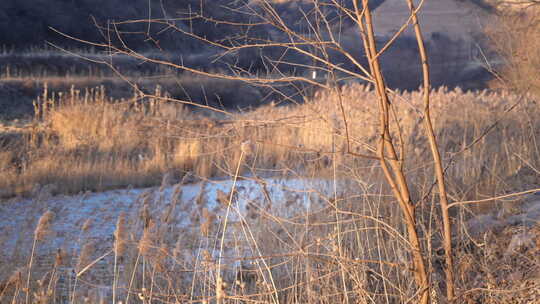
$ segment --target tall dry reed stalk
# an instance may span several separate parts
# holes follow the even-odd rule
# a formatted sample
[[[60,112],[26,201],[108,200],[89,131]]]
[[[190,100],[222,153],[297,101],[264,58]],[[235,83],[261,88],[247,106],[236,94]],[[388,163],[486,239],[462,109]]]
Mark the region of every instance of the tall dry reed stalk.
[[[30,255],[30,259],[28,263],[28,271],[26,285],[26,303],[28,304],[30,300],[30,294],[31,290],[30,286],[31,278],[31,272],[34,260],[34,254],[36,249],[36,245],[38,241],[43,241],[47,235],[51,233],[51,225],[55,215],[52,211],[48,210],[41,216],[38,222],[37,226],[34,231],[34,239]]]
[[[116,292],[118,281],[118,277],[117,268],[118,258],[122,258],[126,252],[127,232],[127,223],[126,214],[122,212],[119,216],[117,220],[116,229],[114,233],[114,262],[113,271],[114,275],[113,286],[113,293],[112,297],[113,303],[116,303]]]

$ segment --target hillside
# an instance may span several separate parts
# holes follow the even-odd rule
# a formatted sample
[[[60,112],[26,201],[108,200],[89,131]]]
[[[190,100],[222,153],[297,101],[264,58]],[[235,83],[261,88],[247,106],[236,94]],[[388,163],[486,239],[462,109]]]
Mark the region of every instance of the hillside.
[[[98,43],[109,43],[122,49],[124,44],[153,58],[177,64],[181,63],[193,69],[231,74],[237,72],[268,77],[277,70],[287,75],[309,75],[314,62],[309,56],[276,45],[228,52],[210,43],[215,42],[230,46],[248,43],[289,41],[287,34],[260,20],[271,20],[272,9],[289,28],[308,37],[313,34],[310,25],[317,20],[312,1],[274,1],[271,8],[263,9],[261,1],[240,1],[224,0],[154,1],[136,0],[130,2],[77,0],[73,1],[23,1],[7,0],[0,3],[0,39],[7,51],[0,55],[0,85],[5,93],[0,99],[0,105],[5,110],[1,117],[19,117],[32,111],[32,103],[46,83],[52,91],[66,91],[73,85],[82,90],[103,84],[108,88],[121,87],[122,95],[117,97],[131,97],[132,91],[116,83],[111,84],[111,77],[117,76],[110,68],[98,62],[108,59],[107,48],[96,47],[88,50],[89,45],[70,39],[52,31],[49,26],[74,37]],[[489,50],[484,44],[482,23],[488,16],[485,10],[468,2],[452,1],[428,1],[420,15],[431,63],[432,85],[473,89],[484,88],[491,75],[483,67],[483,59],[479,55],[480,48],[485,56]],[[172,90],[173,97],[187,98],[201,104],[213,98],[230,108],[260,105],[261,101],[244,102],[242,96],[235,96],[215,85],[215,81],[199,78],[199,92],[193,94],[193,85],[181,69],[168,68],[124,55],[114,55],[114,67],[133,82],[138,78],[152,76],[154,86],[172,82],[180,85]],[[409,90],[417,88],[421,80],[416,43],[409,30],[380,58],[389,87]],[[407,18],[407,9],[402,1],[388,0],[371,1],[377,37],[382,47]],[[326,15],[340,31],[340,47],[350,54],[355,61],[366,64],[360,34],[353,21],[331,5],[325,5]],[[329,60],[350,71],[360,72],[354,63],[335,50],[328,49]],[[279,92],[289,92],[280,101],[292,98],[296,101],[303,101],[294,85],[280,88]],[[41,49],[46,41],[71,50],[86,59],[54,49]],[[271,101],[266,92],[275,88],[263,88],[256,93],[268,97],[262,102]],[[193,38],[190,34],[204,38],[206,42]],[[155,89],[144,79],[144,87]],[[138,23],[120,23],[127,20],[138,20]],[[157,21],[148,24],[148,16]],[[112,24],[116,24],[119,34],[114,31]],[[345,1],[350,10],[352,1]],[[308,47],[301,47],[305,51],[310,51]]]
[[[41,46],[47,41],[65,46],[80,47],[87,47],[59,35],[50,29],[51,27],[74,37],[90,41],[101,42],[106,41],[105,33],[108,25],[112,29],[111,23],[129,20],[136,20],[152,18],[168,18],[177,17],[190,7],[196,8],[198,1],[152,1],[151,5],[145,0],[121,1],[95,0],[78,0],[74,1],[52,0],[23,1],[11,0],[0,1],[0,40],[9,47],[22,48]],[[140,49],[153,47],[150,42],[146,41],[149,36],[153,36],[160,41],[160,47],[174,49],[196,47],[194,43],[187,43],[188,39],[169,31],[161,32],[165,26],[151,25],[141,23],[120,25],[117,30],[131,32],[123,37],[127,43]],[[210,37],[221,38],[230,33],[224,26],[218,28],[211,26],[205,27],[195,27],[196,31],[203,31]],[[210,13],[215,12],[216,8],[229,1],[205,1],[204,7]],[[98,30],[98,25],[104,28]],[[115,35],[111,35],[113,40]]]
[[[134,0],[130,1],[120,0],[75,0],[71,1],[57,0],[5,0],[0,2],[0,40],[4,46],[19,48],[41,46],[46,41],[61,44],[82,47],[49,29],[52,27],[71,36],[86,40],[100,42],[110,38],[114,41],[115,35],[107,36],[107,28],[114,30],[111,24],[130,20],[167,19],[169,23],[179,28],[191,31],[195,34],[203,36],[211,41],[234,38],[243,27],[229,23],[247,24],[260,22],[259,18],[253,18],[259,10],[257,1],[209,0],[158,1]],[[122,37],[128,45],[143,49],[159,47],[177,51],[199,51],[197,42],[171,29],[166,30],[167,25],[151,24],[143,22],[117,25],[118,31],[127,33]],[[296,26],[307,26],[297,22],[303,17],[301,11],[309,12],[313,5],[308,1],[281,1],[273,4],[274,8],[285,21]],[[256,38],[264,27],[253,30],[252,24],[249,34]],[[370,1],[372,9],[380,5],[384,0]],[[208,18],[204,21],[200,16]]]

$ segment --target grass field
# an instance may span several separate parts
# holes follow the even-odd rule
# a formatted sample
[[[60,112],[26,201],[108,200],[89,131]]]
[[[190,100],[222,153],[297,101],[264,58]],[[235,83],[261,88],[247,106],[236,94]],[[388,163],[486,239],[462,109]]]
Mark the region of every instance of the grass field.
[[[55,184],[59,193],[76,193],[80,191],[109,189],[132,185],[138,187],[158,184],[164,172],[173,171],[178,179],[188,171],[205,178],[231,176],[240,153],[239,144],[248,141],[255,151],[241,171],[270,174],[292,170],[305,174],[315,171],[324,176],[332,172],[335,166],[352,174],[357,167],[361,167],[371,161],[347,153],[347,145],[354,153],[373,154],[377,116],[373,105],[375,98],[374,92],[360,85],[351,85],[332,92],[319,92],[309,101],[298,106],[264,106],[249,112],[240,113],[199,109],[195,111],[178,103],[147,99],[142,103],[132,99],[111,100],[102,88],[85,93],[74,90],[53,96],[43,96],[36,102],[37,116],[23,131],[5,137],[2,155],[2,187],[4,196],[30,193],[33,185]],[[448,163],[449,179],[461,193],[453,193],[460,199],[478,195],[484,182],[493,194],[511,190],[504,180],[522,169],[537,168],[539,154],[536,142],[538,134],[537,109],[531,98],[504,93],[446,91],[442,89],[433,93],[436,130]],[[430,165],[419,161],[425,157],[426,144],[420,129],[420,94],[414,92],[395,95],[396,113],[403,137],[407,140],[401,148],[407,157],[406,165],[410,174],[422,176],[431,170]],[[345,125],[339,105],[340,98],[345,109],[349,138],[344,133]],[[465,185],[471,186],[466,192],[462,190]],[[463,168],[475,168],[465,173]]]
[[[102,88],[81,93],[74,89],[63,94],[44,92],[35,103],[36,116],[23,128],[14,126],[2,136],[0,180],[6,213],[3,260],[0,299],[23,303],[29,287],[31,301],[42,303],[120,301],[142,303],[228,302],[293,303],[402,303],[414,296],[403,225],[389,188],[385,185],[378,161],[358,155],[373,155],[377,136],[376,95],[369,87],[356,84],[317,93],[303,104],[284,106],[266,105],[250,111],[234,112],[198,109],[162,100],[168,93],[157,90],[154,98],[113,99]],[[503,92],[466,92],[442,89],[432,92],[435,127],[443,154],[450,201],[476,200],[537,187],[540,167],[538,109],[535,98]],[[512,299],[529,299],[535,296],[534,256],[537,225],[522,225],[517,235],[512,219],[526,216],[535,206],[533,197],[492,201],[454,209],[458,286],[464,300],[503,304]],[[440,238],[434,227],[440,219],[433,207],[437,197],[427,146],[420,124],[421,93],[398,93],[392,96],[394,109],[393,136],[403,138],[399,148],[418,209],[432,279],[434,299],[444,289],[440,256]],[[510,274],[529,285],[519,292],[508,292],[519,285],[506,279]],[[86,192],[131,188],[98,194]]]

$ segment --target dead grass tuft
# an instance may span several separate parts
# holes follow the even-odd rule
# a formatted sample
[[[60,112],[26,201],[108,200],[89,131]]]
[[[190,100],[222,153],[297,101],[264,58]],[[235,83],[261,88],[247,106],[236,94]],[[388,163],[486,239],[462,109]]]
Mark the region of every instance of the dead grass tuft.
[[[81,273],[92,261],[92,259],[96,251],[94,242],[91,242],[84,244],[79,255],[76,267],[75,268],[77,275],[81,274]]]
[[[51,225],[55,215],[52,211],[49,210],[43,214],[40,218],[38,222],[38,224],[34,232],[34,236],[36,240],[41,241],[45,239],[45,237],[51,233]]]
[[[121,213],[118,218],[115,231],[114,236],[115,245],[114,246],[115,254],[120,257],[124,255],[126,251],[127,233],[127,216],[125,213]]]

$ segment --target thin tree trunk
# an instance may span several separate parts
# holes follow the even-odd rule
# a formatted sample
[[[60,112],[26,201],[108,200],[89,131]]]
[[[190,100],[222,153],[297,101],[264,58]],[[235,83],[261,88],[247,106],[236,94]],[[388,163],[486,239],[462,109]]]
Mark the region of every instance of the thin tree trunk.
[[[424,119],[424,125],[428,138],[431,151],[433,157],[439,191],[440,205],[442,211],[443,227],[443,240],[445,252],[446,266],[445,270],[446,278],[446,292],[448,301],[453,301],[455,294],[453,266],[451,226],[451,222],[449,214],[448,202],[445,184],[444,171],[440,154],[434,132],[430,112],[430,76],[428,59],[423,39],[423,36],[414,5],[413,0],[406,0],[411,12],[412,20],[422,65],[423,79]]]
[[[419,237],[416,228],[415,206],[411,201],[409,188],[391,137],[389,129],[389,112],[390,103],[385,82],[383,77],[378,58],[376,56],[377,52],[372,20],[371,12],[368,6],[368,0],[362,0],[363,10],[359,10],[358,0],[354,1],[357,18],[363,32],[367,37],[364,38],[365,50],[370,64],[370,68],[372,76],[375,80],[376,87],[379,98],[381,139],[380,137],[378,152],[381,164],[386,178],[389,183],[402,210],[407,228],[408,238],[411,245],[413,260],[415,278],[420,289],[420,304],[429,304],[429,283]],[[384,151],[388,149],[389,157],[387,158]]]

